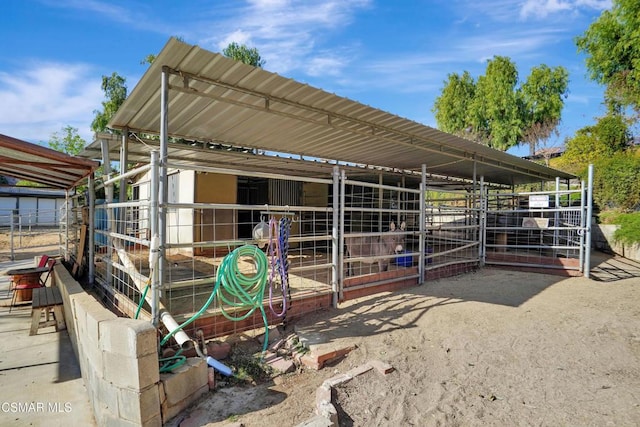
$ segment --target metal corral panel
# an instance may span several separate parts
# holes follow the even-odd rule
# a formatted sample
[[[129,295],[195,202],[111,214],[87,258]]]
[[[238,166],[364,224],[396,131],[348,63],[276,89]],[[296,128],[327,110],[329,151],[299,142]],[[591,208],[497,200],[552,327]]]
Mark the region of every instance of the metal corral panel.
[[[568,179],[573,176],[437,130],[421,124],[312,87],[261,69],[247,65],[171,38],[111,121],[109,127],[158,134],[160,129],[161,93],[161,77],[163,66],[169,72],[168,127],[170,137],[218,143],[363,165],[417,171],[425,164],[429,173],[468,179],[474,178],[474,161],[477,177],[483,175],[488,182],[507,185],[551,180],[557,177]],[[195,162],[207,162],[197,157],[189,160]]]

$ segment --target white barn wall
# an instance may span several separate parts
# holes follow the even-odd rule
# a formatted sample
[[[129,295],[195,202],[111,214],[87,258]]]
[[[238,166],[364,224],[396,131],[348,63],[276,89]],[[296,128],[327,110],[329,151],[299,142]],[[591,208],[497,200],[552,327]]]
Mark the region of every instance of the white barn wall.
[[[194,227],[193,209],[183,209],[169,208],[167,216],[167,223],[168,227],[167,234],[167,243],[193,243],[194,239],[193,233]],[[179,171],[169,175],[168,191],[169,189],[168,203],[194,203],[195,171]]]
[[[16,209],[17,203],[17,197],[0,197],[0,226],[10,226],[11,222],[11,216],[14,209]]]

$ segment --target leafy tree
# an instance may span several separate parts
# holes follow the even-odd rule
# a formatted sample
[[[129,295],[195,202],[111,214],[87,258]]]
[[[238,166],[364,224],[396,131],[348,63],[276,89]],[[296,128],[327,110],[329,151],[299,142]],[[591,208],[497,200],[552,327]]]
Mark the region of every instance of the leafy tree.
[[[0,175],[0,185],[8,185],[9,183],[8,179],[4,176]]]
[[[533,68],[526,81],[518,88],[518,72],[515,63],[508,57],[497,56],[488,61],[485,73],[475,81],[466,70],[462,75],[449,74],[441,95],[436,99],[433,110],[435,114],[438,127],[444,131],[460,135],[500,150],[506,150],[512,146],[526,142],[530,144],[532,153],[540,141],[547,139],[556,129],[559,123],[568,84],[568,72],[562,67],[551,68],[545,65]]]
[[[240,45],[235,42],[231,42],[227,47],[223,49],[222,54],[227,57],[244,63],[256,67],[262,68],[265,62],[261,57],[257,49],[255,48],[250,48],[245,45]]]
[[[599,18],[590,25],[583,35],[576,38],[578,50],[587,54],[586,63],[591,78],[595,81],[606,86],[606,102],[613,111],[617,110],[619,106],[630,106],[640,113],[640,2],[636,0],[613,0],[611,9],[603,12]]]
[[[599,119],[595,125],[585,127],[578,130],[574,137],[567,139],[565,143],[565,152],[560,161],[562,167],[567,170],[577,173],[585,169],[588,164],[594,163],[603,158],[609,158],[615,154],[624,150],[628,145],[631,139],[631,135],[629,131],[626,119],[620,115],[608,115]]]
[[[519,116],[518,101],[516,87],[518,80],[518,74],[516,66],[509,58],[497,56],[488,61],[485,75],[478,77],[475,96],[470,105],[470,113],[468,117],[473,133],[480,137],[480,141],[491,147],[504,151],[519,142],[522,122]]]
[[[18,180],[15,185],[19,187],[46,187],[46,185],[41,183],[29,181],[30,180]]]
[[[141,65],[149,65],[153,63],[157,56],[156,54],[149,54],[145,56],[140,62]]]
[[[48,143],[52,149],[72,155],[76,155],[80,153],[86,145],[86,141],[78,135],[78,129],[68,125],[62,129],[61,133],[55,132],[52,134]]]
[[[156,54],[147,54],[140,62],[141,65],[149,65],[153,63],[157,56]],[[183,37],[177,36],[173,36],[176,40],[181,42],[185,42]]]
[[[103,132],[107,130],[107,125],[108,123],[127,97],[126,79],[115,72],[110,76],[102,76],[102,89],[105,94],[105,99],[102,103],[103,108],[102,111],[95,110],[94,112],[95,116],[90,128],[95,132]]]
[[[557,134],[557,127],[561,119],[561,115],[568,87],[569,77],[567,70],[560,66],[551,68],[543,64],[533,68],[530,74],[520,88],[520,95],[524,125],[522,140],[530,145],[530,155],[534,155],[539,143],[546,140],[553,134]]]
[[[624,212],[632,212],[640,207],[640,157],[629,150],[617,153],[611,156],[603,157],[598,160],[594,165],[594,200],[601,209],[618,209]]]
[[[449,74],[441,95],[435,102],[434,111],[439,128],[445,132],[462,135],[466,132],[471,130],[469,126],[469,122],[467,117],[471,102],[475,97],[476,85],[474,80],[468,71],[464,71],[462,76],[455,73]]]

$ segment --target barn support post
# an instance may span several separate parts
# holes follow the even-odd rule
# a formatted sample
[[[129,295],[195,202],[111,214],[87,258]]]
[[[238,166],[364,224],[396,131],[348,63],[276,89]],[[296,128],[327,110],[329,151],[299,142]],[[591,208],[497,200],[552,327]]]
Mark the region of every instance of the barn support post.
[[[584,275],[586,278],[590,278],[590,270],[591,262],[590,264],[591,241],[592,217],[593,208],[592,210],[593,190],[593,175],[594,171],[593,164],[590,164],[588,168],[587,194],[586,229],[585,252],[585,268]]]
[[[125,128],[121,136],[121,141],[119,154],[120,172],[121,177],[118,181],[119,185],[118,203],[124,203],[126,199],[127,178],[123,176],[127,171],[128,151],[128,129]],[[115,228],[110,231],[125,235],[126,233],[126,228],[125,223],[126,211],[126,207],[119,207],[114,212],[114,216],[116,221]],[[118,282],[122,284],[126,283],[126,278],[127,274],[119,268],[116,273]]]
[[[344,277],[345,279],[344,270],[344,236],[345,230],[344,226],[345,222],[345,207],[346,199],[345,195],[346,185],[346,175],[344,170],[342,169],[340,179],[340,188],[339,195],[340,199],[339,206],[339,256],[339,269],[340,273],[339,288],[339,300],[343,300],[344,296]]]
[[[15,260],[14,249],[14,234],[16,214],[16,209],[12,209],[10,216],[10,260],[13,261]]]
[[[475,226],[479,223],[478,208],[478,201],[477,194],[478,190],[477,171],[477,162],[474,154],[472,157],[473,159],[472,189],[471,193],[471,197],[469,201],[468,208],[469,215],[467,215],[467,226]],[[478,234],[476,230],[470,228],[467,233],[467,239],[473,239],[477,238]]]
[[[128,127],[123,130],[120,151],[120,174],[123,175],[128,171]],[[119,182],[119,202],[122,203],[126,202],[127,198],[127,178],[121,178]],[[126,234],[126,228],[125,224],[126,212],[126,208],[120,208],[118,218],[118,232],[122,234]]]
[[[559,212],[560,206],[560,178],[556,176],[555,185],[555,199],[554,226],[553,243],[554,247],[559,246],[559,236],[560,210]],[[554,258],[558,252],[555,248],[553,251]]]
[[[113,222],[114,224],[113,208],[106,208],[107,220],[107,228],[108,232],[107,239],[108,261],[106,264],[106,271],[105,278],[107,286],[113,286],[113,262],[111,249],[113,248],[113,239],[112,235],[114,231]],[[111,178],[111,174],[109,152],[109,141],[106,139],[101,139],[101,146],[104,180],[106,181]],[[105,186],[105,197],[107,205],[112,203],[113,199],[113,185],[111,184]]]
[[[332,304],[334,308],[337,308],[339,297],[339,293],[342,287],[340,280],[340,273],[338,268],[339,262],[339,249],[340,245],[339,232],[339,213],[342,209],[339,208],[339,190],[340,174],[338,166],[334,166],[332,174],[333,182],[332,205],[332,275],[331,279],[332,295]]]
[[[70,211],[71,213],[70,204],[71,201],[68,188],[65,192],[65,237],[64,256],[64,260],[68,262],[69,260],[69,241],[70,235],[69,231],[70,223]]]
[[[581,179],[580,196],[580,228],[579,232],[580,238],[579,261],[579,265],[580,271],[584,276],[585,258],[585,245],[586,215],[586,188],[585,181]]]
[[[423,284],[425,281],[425,267],[426,261],[425,257],[426,245],[426,175],[426,165],[423,163],[421,174],[421,182],[419,186],[420,190],[419,201],[419,207],[420,211],[419,218],[419,257],[418,255],[419,265],[418,269],[419,277],[419,284]]]
[[[156,265],[158,257],[158,248],[154,247],[154,242],[158,241],[158,210],[159,176],[159,152],[155,150],[151,152],[150,169],[150,193],[149,222],[151,242],[149,250],[149,260],[151,292],[151,314],[153,326],[157,327],[159,322],[159,312],[160,290],[158,280],[158,269]]]
[[[480,192],[479,196],[480,200],[480,222],[479,245],[479,260],[480,267],[484,267],[486,260],[486,225],[488,204],[487,203],[487,198],[484,181],[484,177],[485,176],[481,175],[480,180]]]
[[[95,227],[95,183],[94,174],[93,172],[89,174],[87,188],[88,186],[88,209],[89,215],[88,222],[89,220],[88,229],[88,279],[90,284],[94,284],[95,280]]]
[[[379,173],[378,178],[378,186],[379,184],[378,193],[378,210],[379,208],[378,217],[378,231],[382,232],[384,224],[382,211],[383,207],[384,191],[382,187],[384,184],[383,175]],[[390,220],[393,221],[393,219]]]
[[[158,219],[158,232],[159,250],[157,263],[158,271],[158,283],[159,293],[164,287],[164,279],[165,275],[167,219],[168,187],[168,175],[167,171],[168,153],[168,86],[169,70],[167,66],[163,66],[161,78],[160,141],[159,172],[158,210],[159,214]]]
[[[398,194],[398,208],[402,211],[406,210],[407,201],[407,197],[405,193],[403,191],[399,191]],[[400,186],[402,189],[406,189],[406,181],[405,176],[402,176],[401,179]],[[405,220],[406,222],[406,217]]]

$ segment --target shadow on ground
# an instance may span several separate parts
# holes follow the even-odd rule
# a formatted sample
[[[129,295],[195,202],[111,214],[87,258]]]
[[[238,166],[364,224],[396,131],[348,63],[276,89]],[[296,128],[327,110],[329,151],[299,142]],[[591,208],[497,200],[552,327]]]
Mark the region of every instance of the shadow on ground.
[[[620,256],[608,255],[598,252],[592,256],[592,260],[591,279],[603,282],[613,282],[626,279],[640,277],[640,262],[625,258]]]

